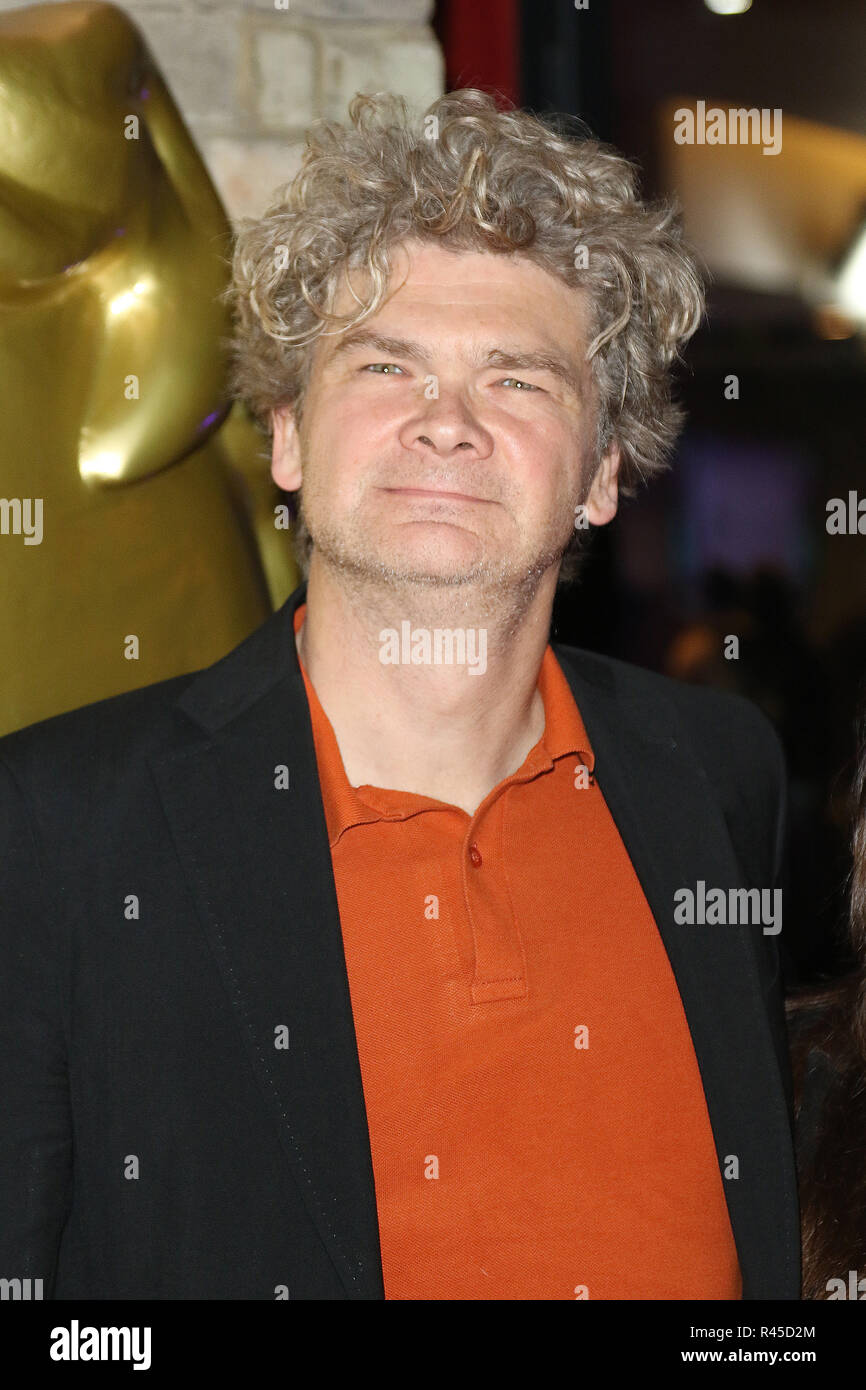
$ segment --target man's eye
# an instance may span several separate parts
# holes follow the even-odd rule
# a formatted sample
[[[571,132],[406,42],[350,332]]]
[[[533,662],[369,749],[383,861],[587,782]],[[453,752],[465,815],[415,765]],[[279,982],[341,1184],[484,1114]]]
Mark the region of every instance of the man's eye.
[[[402,372],[403,369],[394,364],[386,363],[375,363],[365,365],[364,370],[369,371],[377,372],[381,374],[389,374],[398,372]]]
[[[519,389],[524,390],[535,391],[541,389],[533,385],[516,378],[505,378],[502,383],[513,383]]]

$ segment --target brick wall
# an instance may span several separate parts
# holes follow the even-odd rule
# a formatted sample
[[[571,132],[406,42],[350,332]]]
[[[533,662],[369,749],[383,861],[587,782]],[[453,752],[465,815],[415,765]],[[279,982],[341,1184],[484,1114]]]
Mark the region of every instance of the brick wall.
[[[261,214],[275,188],[293,175],[298,166],[306,126],[317,115],[344,119],[349,98],[358,90],[392,89],[422,108],[444,89],[442,56],[429,24],[434,0],[126,0],[121,6],[143,31],[231,216]],[[0,10],[22,7],[0,0]]]

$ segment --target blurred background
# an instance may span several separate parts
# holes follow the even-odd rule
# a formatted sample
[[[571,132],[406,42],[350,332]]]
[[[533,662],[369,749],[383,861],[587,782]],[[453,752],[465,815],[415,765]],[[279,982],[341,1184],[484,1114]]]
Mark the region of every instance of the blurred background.
[[[688,680],[740,692],[762,707],[783,739],[790,773],[790,882],[785,895],[785,932],[793,977],[805,980],[847,965],[841,930],[856,717],[866,673],[866,540],[858,533],[828,533],[828,502],[865,497],[866,325],[866,6],[845,0],[713,0],[593,0],[587,8],[528,0],[439,0],[435,22],[444,47],[448,86],[478,84],[541,112],[569,113],[641,165],[644,195],[678,197],[686,233],[711,276],[706,321],[689,345],[677,390],[689,417],[669,473],[620,509],[613,523],[597,532],[579,587],[561,594],[555,609],[555,636]],[[781,152],[765,155],[757,144],[676,144],[674,111],[704,108],[754,108],[782,114]]]
[[[807,981],[848,964],[841,936],[855,720],[866,676],[866,571],[856,503],[866,495],[866,459],[861,445],[866,377],[866,6],[843,0],[588,0],[175,0],[133,0],[125,6],[0,4],[0,78],[40,59],[28,16],[47,13],[61,72],[69,34],[100,35],[106,10],[122,20],[95,73],[108,89],[127,25],[141,48],[128,62],[134,76],[118,108],[139,110],[146,131],[164,80],[160,122],[151,120],[154,159],[170,174],[178,145],[188,139],[227,230],[236,217],[259,214],[298,166],[305,127],[318,115],[342,119],[354,91],[388,88],[421,109],[443,90],[472,84],[609,142],[641,165],[644,196],[676,195],[688,236],[710,276],[708,311],[676,380],[689,420],[670,470],[597,533],[580,584],[557,599],[553,636],[692,681],[741,692],[764,709],[785,744],[790,775],[790,878],[784,902],[790,979]],[[153,475],[182,478],[208,435],[228,479],[219,514],[227,548],[231,517],[242,542],[206,592],[211,644],[178,651],[154,639],[165,665],[145,668],[107,656],[100,665],[72,639],[50,682],[35,681],[6,712],[5,729],[106,694],[217,659],[281,601],[297,579],[286,547],[275,549],[267,464],[236,408],[227,418],[217,359],[212,396],[186,404],[188,427],[130,471],[83,470],[75,437],[53,465],[81,473],[86,496],[155,497]],[[766,155],[760,143],[676,143],[676,112],[742,108],[781,114],[781,150]],[[66,287],[70,264],[84,275],[99,242],[23,274],[7,248],[0,269],[0,309],[30,312],[33,285]],[[69,159],[85,159],[68,122],[59,118],[46,138]],[[17,130],[14,83],[0,81],[0,117]],[[204,235],[224,255],[228,243],[211,206]],[[182,557],[183,537],[166,533],[163,573]],[[189,595],[161,614],[165,634],[176,632]],[[843,499],[846,526],[827,530],[831,499]],[[13,205],[16,186],[6,163],[0,212]],[[36,638],[11,626],[1,634],[7,649]],[[87,395],[64,397],[85,421]],[[241,573],[250,601],[232,606]]]

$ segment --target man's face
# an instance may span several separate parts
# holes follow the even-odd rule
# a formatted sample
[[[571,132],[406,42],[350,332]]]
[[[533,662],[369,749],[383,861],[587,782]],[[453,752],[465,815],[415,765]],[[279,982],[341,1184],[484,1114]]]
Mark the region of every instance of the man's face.
[[[432,585],[473,583],[519,584],[557,564],[573,533],[576,504],[584,503],[590,524],[605,524],[616,512],[618,455],[615,449],[603,460],[594,477],[595,409],[590,368],[584,360],[587,339],[582,296],[525,258],[480,252],[450,252],[434,244],[410,242],[396,250],[391,293],[379,310],[356,327],[316,340],[299,431],[288,407],[274,412],[273,476],[280,486],[292,491],[303,485],[303,515],[319,556],[342,570],[396,582]],[[355,302],[345,283],[335,306],[346,313]]]

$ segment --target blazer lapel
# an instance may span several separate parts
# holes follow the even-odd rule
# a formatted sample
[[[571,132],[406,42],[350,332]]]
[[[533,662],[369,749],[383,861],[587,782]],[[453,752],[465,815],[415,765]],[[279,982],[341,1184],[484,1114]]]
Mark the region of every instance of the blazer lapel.
[[[754,941],[748,937],[761,926],[681,925],[674,921],[675,892],[703,880],[708,888],[747,887],[717,800],[695,755],[689,751],[674,708],[668,702],[648,704],[627,693],[609,665],[583,663],[577,650],[556,648],[556,652],[572,690],[595,752],[598,781],[651,908],[675,976],[700,1069],[742,1273],[744,1298],[799,1298],[799,1236],[794,1157],[784,1086],[757,970]]]
[[[199,727],[199,737],[151,760],[177,850],[266,1104],[270,1107],[285,1154],[310,1215],[351,1299],[384,1299],[375,1190],[364,1099],[333,876],[306,697],[294,647],[292,616],[306,594],[303,586],[264,624],[219,663],[197,675],[177,704]],[[276,1029],[288,1028],[288,1048],[275,1047]],[[286,768],[288,788],[278,788],[280,766]]]

